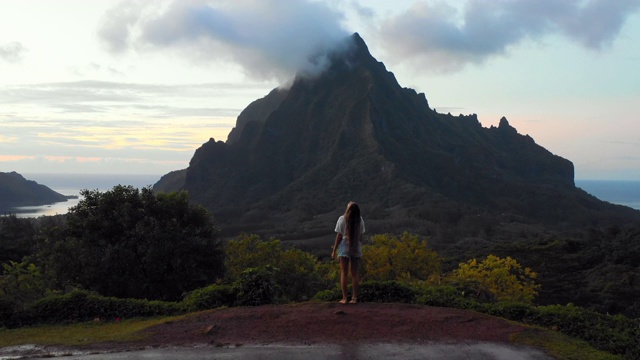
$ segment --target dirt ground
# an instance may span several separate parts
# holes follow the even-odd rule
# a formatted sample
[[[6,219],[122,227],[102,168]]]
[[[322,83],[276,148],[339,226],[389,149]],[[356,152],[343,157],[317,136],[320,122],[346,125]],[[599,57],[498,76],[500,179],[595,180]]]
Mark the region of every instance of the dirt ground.
[[[336,303],[310,303],[270,306],[229,308],[207,311],[183,320],[156,326],[146,330],[148,336],[142,343],[130,344],[106,344],[102,346],[139,346],[150,347],[185,346],[203,344],[222,346],[279,344],[297,344],[310,345],[333,344],[388,343],[410,343],[414,344],[455,341],[508,343],[511,335],[519,333],[524,327],[502,319],[483,314],[460,310],[417,305],[364,303],[344,305]]]

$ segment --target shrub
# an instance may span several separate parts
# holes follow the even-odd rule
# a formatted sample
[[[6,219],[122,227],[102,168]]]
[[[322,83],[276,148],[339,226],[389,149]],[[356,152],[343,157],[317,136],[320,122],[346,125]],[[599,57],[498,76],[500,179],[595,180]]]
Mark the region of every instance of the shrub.
[[[389,234],[371,236],[371,244],[363,246],[363,261],[364,273],[368,279],[379,281],[401,281],[406,282],[427,281],[440,275],[440,259],[437,253],[427,247],[427,239],[415,234],[405,232],[399,237]]]
[[[564,306],[558,305],[536,307],[538,311],[531,317],[531,322],[539,325],[557,329],[564,333],[587,341],[596,348],[616,354],[621,354],[630,359],[639,353],[640,345],[640,320],[627,318],[621,315],[614,316],[597,313],[593,311],[571,305]]]
[[[525,322],[530,322],[532,318],[536,317],[538,313],[537,308],[529,304],[516,302],[501,302],[484,306],[484,312],[493,315],[516,321]]]
[[[239,279],[234,283],[234,287],[237,293],[236,305],[243,306],[256,306],[268,304],[272,304],[276,302],[276,288],[275,275],[276,269],[270,266],[264,267],[250,268],[241,273]]]
[[[185,312],[185,307],[178,303],[173,302],[151,301],[136,299],[120,299],[112,297],[105,297],[81,290],[75,290],[67,294],[46,296],[28,307],[21,320],[25,324],[52,323],[67,323],[89,321],[97,318],[111,320],[118,318],[148,317],[180,314]]]
[[[425,305],[443,307],[449,307],[463,309],[477,309],[478,303],[472,298],[465,297],[465,293],[453,286],[449,285],[444,286],[427,286],[420,288],[416,299],[416,303]]]
[[[195,311],[211,309],[223,306],[232,306],[236,301],[236,296],[235,289],[230,285],[221,285],[216,284],[195,290],[190,293],[184,298],[183,303],[189,311]]]
[[[14,319],[15,307],[14,303],[6,299],[0,298],[0,327],[5,327],[12,326]]]
[[[528,268],[524,268],[515,260],[509,257],[501,258],[490,254],[485,260],[479,262],[475,259],[470,260],[466,263],[461,263],[458,268],[453,272],[451,277],[453,281],[464,282],[470,281],[480,283],[484,288],[495,295],[498,300],[531,303],[537,294],[537,289],[541,286],[534,282],[537,274]]]
[[[225,263],[227,270],[227,281],[232,282],[237,281],[247,269],[271,267],[273,270],[277,266],[278,271],[273,271],[275,286],[278,292],[275,296],[284,301],[302,301],[310,299],[315,293],[329,284],[323,277],[320,270],[321,266],[315,257],[311,254],[295,248],[283,250],[280,241],[276,239],[262,240],[256,235],[243,234],[237,238],[229,241],[226,247],[226,258]]]
[[[410,303],[414,302],[417,293],[413,288],[395,281],[364,281],[359,287],[358,301],[367,302],[390,303]],[[342,294],[339,288],[322,291],[316,294],[313,299],[317,301],[337,301],[342,298]]]
[[[358,300],[361,300],[365,302],[396,303],[413,303],[416,297],[416,291],[412,288],[395,281],[364,281],[359,288]]]
[[[342,298],[342,294],[340,289],[338,288],[332,288],[334,289],[325,290],[318,292],[313,298],[314,301],[327,301],[331,302],[340,300]]]

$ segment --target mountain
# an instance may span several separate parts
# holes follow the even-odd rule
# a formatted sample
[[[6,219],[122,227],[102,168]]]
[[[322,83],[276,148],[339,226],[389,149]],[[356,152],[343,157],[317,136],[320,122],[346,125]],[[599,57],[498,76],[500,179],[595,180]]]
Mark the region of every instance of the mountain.
[[[394,75],[372,56],[362,38],[356,32],[339,49],[328,55],[332,65],[316,78],[298,76],[288,88],[275,89],[266,96],[251,103],[240,115],[226,143],[211,139],[196,151],[187,169],[172,175],[177,182],[160,181],[155,188],[166,190],[188,190],[191,200],[212,210],[227,235],[249,230],[286,239],[306,239],[330,232],[330,224],[350,200],[360,201],[373,231],[395,231],[400,223],[410,230],[423,231],[427,222],[437,222],[448,217],[461,218],[469,214],[504,217],[509,216],[522,221],[577,224],[608,220],[617,221],[639,217],[637,212],[603,202],[575,187],[573,163],[542,148],[528,135],[521,135],[502,117],[498,127],[483,128],[474,114],[455,116],[438,113],[430,107],[425,95],[399,85]]]
[[[58,193],[45,186],[34,181],[25,179],[23,176],[15,172],[5,173],[0,171],[0,211],[5,212],[11,212],[14,207],[23,206],[34,206],[43,205],[66,201],[69,197]]]
[[[575,186],[573,164],[538,145],[530,136],[521,134],[503,117],[497,127],[482,127],[475,114],[455,116],[439,113],[430,107],[425,95],[399,85],[393,74],[374,58],[358,34],[353,34],[333,53],[328,54],[331,66],[315,79],[298,75],[288,88],[278,88],[250,104],[240,115],[226,142],[211,139],[195,151],[188,168],[165,175],[153,188],[159,191],[187,190],[192,202],[203,205],[213,212],[225,238],[253,232],[265,238],[271,236],[326,257],[333,240],[333,226],[349,200],[360,202],[368,234],[411,232],[429,237],[429,246],[443,256],[443,271],[450,271],[460,262],[493,254],[504,257],[511,256],[523,265],[538,271],[542,290],[539,301],[544,304],[572,303],[605,311],[640,316],[636,300],[640,295],[640,211],[602,201]]]

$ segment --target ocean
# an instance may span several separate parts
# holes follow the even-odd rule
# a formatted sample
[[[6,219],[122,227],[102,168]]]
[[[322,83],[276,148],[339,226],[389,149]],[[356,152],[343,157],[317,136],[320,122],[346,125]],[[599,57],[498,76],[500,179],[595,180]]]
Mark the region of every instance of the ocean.
[[[26,179],[33,180],[50,188],[64,195],[79,195],[82,189],[105,191],[112,189],[116,185],[131,185],[137,188],[154,185],[162,175],[101,174],[22,174]],[[612,203],[626,206],[640,210],[640,181],[587,180],[575,180],[576,186],[602,200]],[[38,217],[44,215],[53,215],[66,213],[70,207],[74,206],[81,200],[79,198],[48,205],[16,208],[16,216],[21,217]]]
[[[575,180],[576,186],[582,189],[600,199],[615,204],[623,205],[625,206],[640,210],[640,181],[603,180]]]
[[[80,191],[84,189],[104,191],[110,190],[117,185],[130,185],[136,188],[141,188],[155,184],[163,175],[142,175],[120,174],[33,174],[21,174],[25,179],[35,181],[40,184],[44,185],[57,192],[64,195],[80,195]],[[48,205],[19,207],[15,209],[16,216],[22,218],[56,215],[66,213],[70,207],[75,206],[82,199],[70,199],[64,202],[60,202]]]

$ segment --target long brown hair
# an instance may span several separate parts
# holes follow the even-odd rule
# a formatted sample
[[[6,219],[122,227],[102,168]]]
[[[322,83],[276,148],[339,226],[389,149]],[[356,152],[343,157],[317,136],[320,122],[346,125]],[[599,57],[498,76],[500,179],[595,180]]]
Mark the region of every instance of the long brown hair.
[[[360,209],[358,204],[354,202],[350,202],[347,207],[346,211],[344,215],[346,226],[346,232],[348,244],[349,251],[349,255],[355,255],[357,251],[357,245],[361,239],[361,233],[360,229],[361,217]]]

